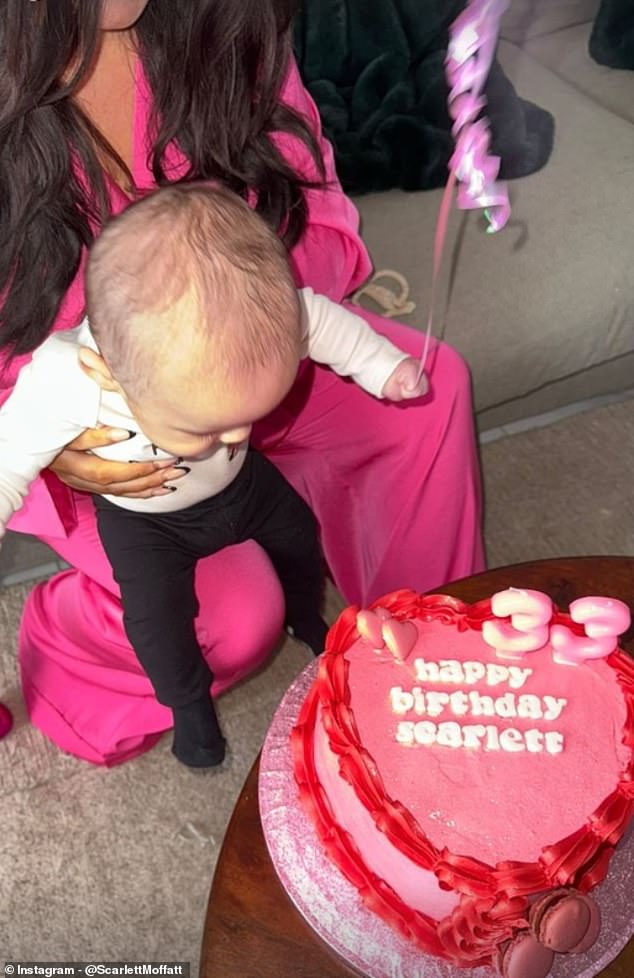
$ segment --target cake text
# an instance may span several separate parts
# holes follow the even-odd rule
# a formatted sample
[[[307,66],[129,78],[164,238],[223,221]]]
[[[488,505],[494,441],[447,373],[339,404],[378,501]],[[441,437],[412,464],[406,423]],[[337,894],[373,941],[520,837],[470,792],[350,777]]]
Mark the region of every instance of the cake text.
[[[560,754],[564,748],[564,735],[556,730],[543,731],[533,727],[525,730],[510,726],[502,728],[490,720],[539,720],[551,723],[559,719],[567,704],[566,698],[546,694],[542,696],[520,691],[534,670],[517,666],[474,661],[442,660],[430,663],[419,657],[414,663],[415,679],[430,684],[472,686],[478,683],[485,684],[492,693],[472,689],[434,690],[417,684],[408,690],[396,685],[390,689],[390,703],[393,713],[400,717],[413,714],[417,719],[401,719],[397,725],[396,741],[405,745],[441,746],[494,751]],[[489,721],[466,724],[457,722],[458,717]],[[504,692],[495,688],[505,685],[511,688]]]

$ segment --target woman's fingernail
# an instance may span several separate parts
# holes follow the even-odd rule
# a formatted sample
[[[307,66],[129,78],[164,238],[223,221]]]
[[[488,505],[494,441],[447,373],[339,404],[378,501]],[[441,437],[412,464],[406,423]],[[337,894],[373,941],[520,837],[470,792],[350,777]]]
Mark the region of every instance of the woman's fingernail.
[[[176,465],[175,464],[174,469],[185,474],[189,473],[191,470],[191,468],[187,466],[181,465]]]
[[[153,497],[166,495],[171,493],[171,492],[175,491],[176,487],[162,487],[157,489],[153,490],[151,494]]]
[[[128,440],[136,436],[137,432],[131,430],[125,429],[111,429],[110,435],[114,441],[121,441]]]

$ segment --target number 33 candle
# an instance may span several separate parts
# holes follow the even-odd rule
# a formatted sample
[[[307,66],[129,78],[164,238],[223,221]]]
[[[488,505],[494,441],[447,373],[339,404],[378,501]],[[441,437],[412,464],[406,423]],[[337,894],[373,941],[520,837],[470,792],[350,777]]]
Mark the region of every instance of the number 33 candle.
[[[485,642],[494,648],[500,658],[520,658],[523,654],[543,648],[549,641],[553,649],[553,660],[561,664],[578,664],[584,660],[608,656],[617,646],[618,636],[629,629],[631,618],[628,606],[618,599],[595,596],[583,597],[571,603],[569,611],[572,621],[583,626],[585,634],[579,635],[566,625],[550,624],[553,614],[553,604],[548,596],[538,591],[510,588],[492,595],[491,606],[494,618],[483,622],[482,635]]]

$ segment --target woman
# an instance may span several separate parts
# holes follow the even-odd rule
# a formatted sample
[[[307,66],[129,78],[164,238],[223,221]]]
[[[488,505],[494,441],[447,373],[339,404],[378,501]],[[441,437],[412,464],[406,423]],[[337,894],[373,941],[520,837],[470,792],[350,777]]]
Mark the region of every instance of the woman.
[[[290,249],[297,281],[340,301],[364,280],[371,266],[357,232],[357,213],[337,184],[330,147],[321,137],[318,116],[291,60],[288,26],[296,4],[291,0],[187,0],[0,0],[0,295],[0,339],[4,358],[3,387],[8,390],[24,357],[52,330],[76,326],[83,311],[82,267],[86,249],[107,214],[120,211],[136,195],[163,183],[183,179],[219,180],[246,197],[280,233]],[[405,408],[373,400],[327,370],[305,363],[286,402],[254,430],[254,439],[310,503],[319,520],[325,557],[335,582],[349,601],[367,602],[398,586],[429,589],[482,568],[477,473],[467,370],[455,352],[438,343],[429,360],[431,395]],[[162,492],[181,474],[171,466],[138,464],[120,465],[96,459],[88,449],[128,435],[103,429],[87,433],[59,456],[11,526],[39,535],[74,567],[35,588],[25,607],[19,641],[23,692],[32,721],[62,748],[95,763],[112,765],[147,750],[169,725],[169,712],[156,702],[123,633],[118,592],[96,536],[91,492],[142,496]],[[280,588],[262,552],[250,542],[200,562],[198,570],[199,638],[215,675],[214,694],[222,691],[259,665],[274,644],[283,618]],[[366,313],[375,327],[416,356],[421,346],[418,333]]]

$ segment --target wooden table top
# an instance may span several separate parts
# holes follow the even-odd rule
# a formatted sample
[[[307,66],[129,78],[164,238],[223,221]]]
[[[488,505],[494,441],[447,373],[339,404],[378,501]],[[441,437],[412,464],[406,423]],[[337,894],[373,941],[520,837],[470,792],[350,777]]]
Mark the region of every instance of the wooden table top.
[[[246,780],[225,836],[209,898],[202,949],[200,978],[359,978],[359,972],[348,965],[317,936],[294,907],[279,881],[269,857],[260,822],[258,807],[258,758]],[[442,591],[470,603],[484,598],[509,586],[532,588],[548,593],[558,606],[565,608],[576,598],[591,594],[601,594],[619,598],[634,606],[634,558],[616,557],[585,557],[539,561],[493,570],[444,587]],[[614,962],[601,972],[600,978],[631,978],[634,974],[634,938]],[[634,653],[634,635],[630,632],[621,645]]]

